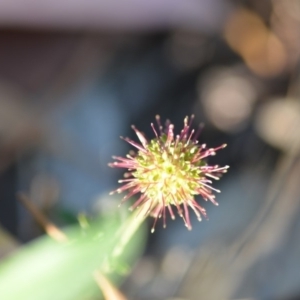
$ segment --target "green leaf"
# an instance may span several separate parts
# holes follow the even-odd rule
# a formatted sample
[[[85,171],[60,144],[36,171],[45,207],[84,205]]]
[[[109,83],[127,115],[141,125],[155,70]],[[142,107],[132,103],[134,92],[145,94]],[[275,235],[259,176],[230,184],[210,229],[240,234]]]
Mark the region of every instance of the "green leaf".
[[[121,277],[142,251],[145,240],[145,231],[143,226],[136,232],[134,236],[127,245],[121,255],[117,257],[112,257],[112,253],[116,246],[124,228],[124,224],[116,217],[109,216],[96,221],[92,222],[88,228],[83,229],[78,225],[74,226],[65,232],[71,240],[66,243],[59,243],[54,241],[48,237],[43,237],[36,240],[25,246],[0,263],[0,296],[1,300],[61,300],[91,299],[100,298],[101,293],[93,278],[93,271],[98,270],[115,283],[120,282]]]

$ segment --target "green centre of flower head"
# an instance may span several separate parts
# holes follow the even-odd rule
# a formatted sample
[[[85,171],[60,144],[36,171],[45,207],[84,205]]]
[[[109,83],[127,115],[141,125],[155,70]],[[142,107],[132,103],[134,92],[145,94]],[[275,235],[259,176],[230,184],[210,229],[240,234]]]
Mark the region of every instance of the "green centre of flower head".
[[[139,184],[142,188],[142,192],[146,194],[148,198],[158,202],[164,201],[165,205],[171,204],[178,205],[197,194],[198,194],[197,189],[200,186],[198,182],[201,177],[201,171],[199,166],[203,165],[203,161],[200,160],[194,161],[193,160],[197,154],[199,147],[192,141],[181,140],[177,142],[174,139],[170,144],[166,144],[166,135],[163,135],[158,138],[151,140],[147,147],[146,146],[147,153],[139,151],[136,158],[139,164],[139,165],[133,175],[139,182]]]

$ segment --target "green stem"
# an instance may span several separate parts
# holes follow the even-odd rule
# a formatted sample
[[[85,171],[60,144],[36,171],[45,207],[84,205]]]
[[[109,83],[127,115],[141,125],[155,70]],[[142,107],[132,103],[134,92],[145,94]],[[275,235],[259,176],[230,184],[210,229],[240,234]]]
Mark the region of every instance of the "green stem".
[[[148,211],[150,203],[150,200],[148,205],[148,203],[143,204],[140,208],[135,210],[135,211],[124,224],[121,228],[117,235],[118,241],[112,252],[112,257],[117,257],[121,255],[123,253],[124,249],[139,227],[148,215]]]

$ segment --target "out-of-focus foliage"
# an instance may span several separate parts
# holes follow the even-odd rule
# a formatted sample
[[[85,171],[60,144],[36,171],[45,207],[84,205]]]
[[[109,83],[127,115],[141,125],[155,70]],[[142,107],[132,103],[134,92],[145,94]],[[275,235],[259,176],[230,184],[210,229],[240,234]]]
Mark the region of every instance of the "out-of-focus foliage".
[[[88,227],[84,229],[78,225],[69,228],[66,232],[70,239],[65,243],[59,243],[48,237],[42,237],[28,244],[4,260],[0,265],[0,294],[2,300],[22,300],[41,299],[45,300],[60,299],[64,300],[85,299],[99,298],[101,293],[93,278],[93,273],[97,270],[106,276],[115,283],[120,283],[122,276],[127,275],[131,265],[140,254],[145,240],[145,232],[142,226],[131,241],[126,247],[123,253],[117,257],[112,254],[120,238],[119,234],[122,232],[120,218],[111,215],[108,217],[103,216],[96,220],[92,221]]]

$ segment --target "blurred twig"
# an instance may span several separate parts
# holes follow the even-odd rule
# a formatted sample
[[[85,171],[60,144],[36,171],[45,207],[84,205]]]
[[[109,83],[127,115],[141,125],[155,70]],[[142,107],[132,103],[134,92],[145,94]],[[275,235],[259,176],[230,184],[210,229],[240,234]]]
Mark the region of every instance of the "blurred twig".
[[[67,236],[56,226],[51,222],[50,222],[44,214],[32,203],[27,195],[23,193],[18,193],[17,195],[17,199],[23,204],[32,215],[39,224],[40,224],[47,234],[55,240],[59,242],[64,242],[68,240]]]
[[[105,300],[127,300],[127,299],[111,282],[104,276],[98,271],[95,271],[94,274],[94,278],[97,283],[99,287],[103,293]]]

